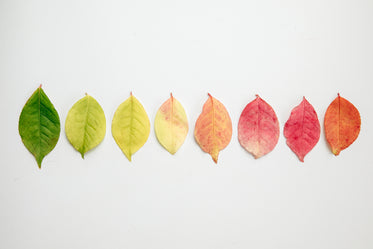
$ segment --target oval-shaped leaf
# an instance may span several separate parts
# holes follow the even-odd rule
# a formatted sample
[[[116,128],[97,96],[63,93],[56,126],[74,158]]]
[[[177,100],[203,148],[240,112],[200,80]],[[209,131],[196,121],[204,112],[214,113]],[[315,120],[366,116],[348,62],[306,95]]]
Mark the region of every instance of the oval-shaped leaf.
[[[312,105],[303,97],[303,101],[297,106],[292,110],[291,114],[284,127],[284,135],[287,140],[287,144],[291,149],[298,157],[301,162],[304,162],[304,158],[306,154],[310,152],[317,143],[319,139],[320,135],[320,124],[318,119],[317,114]]]
[[[188,122],[186,114],[184,109],[180,102],[171,95],[171,97],[161,105],[156,115],[155,120],[154,126],[156,135],[159,142],[166,150],[174,155],[183,143],[187,135],[188,131]]]
[[[131,162],[131,156],[143,146],[147,140],[150,132],[150,122],[147,114],[141,103],[132,95],[118,107],[114,115],[112,122],[112,134],[116,142],[128,159]]]
[[[249,103],[244,109],[241,114],[238,125],[238,139],[242,147],[253,155],[255,159],[259,158],[272,151],[276,145],[278,141],[279,137],[279,124],[278,119],[272,107],[257,95],[256,94],[256,99]]]
[[[232,133],[232,124],[231,119],[228,112],[222,103],[208,94],[209,98],[204,104],[202,112],[196,121],[194,134],[197,142],[202,150],[210,154],[214,162],[217,163],[219,152],[225,148],[229,143],[231,139]]]
[[[106,131],[106,122],[105,115],[103,110],[97,101],[92,97],[87,94],[87,95],[75,103],[68,113],[65,124],[65,129],[66,135],[68,139],[74,148],[81,153],[82,158],[84,158],[84,154],[98,145],[104,139]]]
[[[345,149],[351,145],[357,138],[360,131],[361,121],[359,112],[355,106],[347,100],[343,98],[338,94],[337,98],[330,104],[325,114],[324,123],[325,131],[325,135],[327,140],[331,147],[333,154],[339,155],[340,151]]]
[[[40,84],[40,86],[27,101],[20,115],[19,122],[19,133],[25,146],[34,156],[40,169],[41,168],[41,164],[44,157],[53,150],[59,138],[60,132],[60,122],[58,114],[53,105],[42,89]]]

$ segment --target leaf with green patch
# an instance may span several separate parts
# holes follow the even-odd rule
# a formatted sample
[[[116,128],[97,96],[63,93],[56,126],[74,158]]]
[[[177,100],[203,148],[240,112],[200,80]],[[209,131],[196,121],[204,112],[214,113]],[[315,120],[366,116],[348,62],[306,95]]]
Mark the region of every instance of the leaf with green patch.
[[[41,168],[41,164],[44,157],[53,150],[59,138],[60,132],[60,122],[58,114],[53,105],[42,89],[40,84],[40,86],[27,101],[20,115],[19,122],[19,133],[25,146],[34,156],[38,164],[39,168]]]
[[[75,103],[68,113],[65,124],[65,129],[66,135],[68,139],[74,148],[81,153],[82,158],[84,158],[84,154],[88,151],[99,145],[105,137],[106,129],[106,121],[104,112],[102,108],[96,100],[92,97],[87,94],[87,95]]]
[[[117,109],[114,115],[112,123],[112,134],[116,142],[128,159],[131,162],[131,156],[143,146],[147,140],[150,132],[150,122],[147,114],[144,108],[138,100],[132,95],[120,105]]]

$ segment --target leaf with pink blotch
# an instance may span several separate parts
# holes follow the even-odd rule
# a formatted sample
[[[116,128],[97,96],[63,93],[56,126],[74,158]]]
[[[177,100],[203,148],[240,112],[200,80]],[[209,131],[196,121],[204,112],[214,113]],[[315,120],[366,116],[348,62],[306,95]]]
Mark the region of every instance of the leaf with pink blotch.
[[[257,95],[256,94],[256,99],[251,102],[246,106],[241,114],[238,125],[238,138],[241,145],[244,148],[253,155],[256,159],[265,155],[273,150],[277,143],[279,138],[279,123],[276,115],[272,107]]]

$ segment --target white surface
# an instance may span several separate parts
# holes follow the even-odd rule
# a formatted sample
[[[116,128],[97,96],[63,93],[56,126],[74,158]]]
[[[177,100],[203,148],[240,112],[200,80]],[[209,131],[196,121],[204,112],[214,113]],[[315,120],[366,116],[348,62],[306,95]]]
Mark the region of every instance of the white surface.
[[[96,248],[197,249],[276,248],[360,249],[373,248],[373,160],[370,154],[373,147],[372,85],[373,81],[373,2],[369,0],[334,1],[322,0],[217,1],[213,0],[169,1],[136,0],[132,1],[39,1],[1,0],[0,5],[0,108],[1,112],[0,203],[0,248],[13,249],[51,248],[55,249]],[[319,142],[302,164],[286,145],[282,130],[292,108],[301,102],[303,94],[313,104],[322,123],[326,108],[336,96],[338,91],[361,111],[362,129],[358,140],[338,157],[332,155],[322,134]],[[60,114],[62,131],[57,147],[44,159],[42,170],[38,169],[35,160],[22,143],[18,133],[18,119],[24,103],[40,83]],[[241,148],[237,140],[237,123],[244,106],[254,98],[256,93],[269,102],[277,112],[281,127],[281,136],[275,151],[256,161]],[[103,107],[107,118],[107,134],[102,144],[82,159],[66,139],[63,127],[68,110],[86,92],[95,97]],[[130,90],[142,102],[151,119],[152,129],[147,144],[133,156],[133,163],[129,163],[111,137],[110,124],[116,107],[129,96]],[[194,125],[208,92],[223,102],[231,115],[234,129],[231,144],[220,154],[218,166],[198,147],[193,138]],[[168,98],[170,91],[186,108],[190,124],[190,132],[184,144],[174,157],[158,144],[152,127],[157,108]]]

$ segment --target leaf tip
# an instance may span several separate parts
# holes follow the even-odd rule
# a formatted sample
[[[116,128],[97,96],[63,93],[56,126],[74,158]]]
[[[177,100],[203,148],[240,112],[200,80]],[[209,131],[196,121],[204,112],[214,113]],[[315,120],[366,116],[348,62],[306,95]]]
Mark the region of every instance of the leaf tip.
[[[217,164],[218,160],[219,150],[213,150],[210,155],[211,155],[212,158],[215,163]]]
[[[83,160],[84,158],[84,152],[81,152],[81,156]]]
[[[125,155],[130,162],[132,161],[131,156],[131,154],[129,153],[127,154],[126,152]]]
[[[39,87],[40,90],[42,88],[42,84],[40,84]]]
[[[256,98],[260,98],[261,97],[257,94],[255,94]]]
[[[37,162],[39,169],[41,169],[41,166],[44,156],[40,155],[34,155],[35,158]]]
[[[341,150],[337,148],[338,149],[333,149],[332,151],[335,156],[338,156],[340,154]]]

